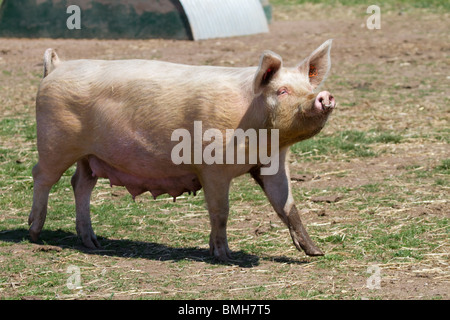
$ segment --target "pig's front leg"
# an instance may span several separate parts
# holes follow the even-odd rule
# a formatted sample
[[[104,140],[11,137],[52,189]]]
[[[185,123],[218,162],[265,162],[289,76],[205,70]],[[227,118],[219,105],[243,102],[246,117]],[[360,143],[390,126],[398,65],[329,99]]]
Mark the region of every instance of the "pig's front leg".
[[[203,177],[201,181],[205,196],[206,205],[209,213],[211,228],[210,239],[209,243],[210,247],[210,254],[216,256],[214,257],[221,261],[227,261],[232,257],[228,246],[226,230],[227,222],[229,211],[229,190],[231,179],[221,177],[220,173],[216,172],[203,172]]]
[[[281,219],[288,227],[294,244],[299,251],[303,250],[308,256],[320,256],[324,254],[312,241],[302,223],[293,199],[291,191],[290,176],[286,161],[285,162],[287,150],[280,152],[280,166],[278,172],[274,175],[260,175],[260,168],[253,169],[250,173],[263,189],[270,202]]]

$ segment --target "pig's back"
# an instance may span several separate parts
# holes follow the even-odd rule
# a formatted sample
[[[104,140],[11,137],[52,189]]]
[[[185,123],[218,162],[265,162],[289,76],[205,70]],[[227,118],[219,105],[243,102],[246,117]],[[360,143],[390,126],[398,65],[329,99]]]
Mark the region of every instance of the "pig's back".
[[[143,60],[135,59],[133,60],[72,60],[61,63],[44,81],[58,79],[68,81],[74,81],[80,84],[84,83],[90,85],[95,85],[132,82],[138,80],[152,80],[159,83],[167,89],[174,89],[170,86],[176,84],[180,85],[187,84],[194,86],[201,84],[209,84],[209,88],[219,87],[223,84],[237,87],[252,80],[257,67],[239,68],[212,66],[197,66],[150,60]]]
[[[104,108],[108,109],[107,105],[116,105],[114,112],[124,113],[122,117],[127,117],[127,113],[133,112],[135,117],[139,115],[153,118],[158,117],[162,119],[170,114],[172,118],[168,125],[173,124],[172,130],[195,120],[211,121],[211,127],[220,128],[233,128],[245,112],[253,96],[252,89],[252,83],[256,67],[238,68],[207,66],[194,66],[149,60],[73,60],[62,63],[42,81],[40,91],[51,90],[59,96],[75,101],[88,103],[95,108]],[[75,102],[66,104],[76,106]]]

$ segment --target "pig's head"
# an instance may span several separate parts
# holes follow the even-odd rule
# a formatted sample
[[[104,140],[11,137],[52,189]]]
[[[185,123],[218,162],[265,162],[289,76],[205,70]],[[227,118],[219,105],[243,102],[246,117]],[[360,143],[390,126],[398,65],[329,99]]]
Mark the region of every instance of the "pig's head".
[[[334,97],[327,91],[322,91],[318,89],[325,79],[331,67],[330,52],[332,40],[328,40],[319,47],[306,59],[294,68],[284,68],[281,57],[270,51],[266,51],[262,54],[259,66],[254,79],[253,87],[254,93],[266,107],[267,113],[267,126],[276,129],[280,129],[280,144],[291,144],[311,137],[319,132],[325,124],[328,117],[336,105]]]

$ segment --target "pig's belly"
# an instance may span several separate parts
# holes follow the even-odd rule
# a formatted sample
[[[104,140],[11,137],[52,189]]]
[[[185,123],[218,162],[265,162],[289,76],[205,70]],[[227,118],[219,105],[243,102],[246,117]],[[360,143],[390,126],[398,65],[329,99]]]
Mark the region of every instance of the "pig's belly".
[[[110,180],[110,185],[125,186],[134,199],[137,196],[147,191],[149,191],[153,196],[155,198],[160,195],[166,193],[175,198],[186,192],[195,192],[201,189],[202,187],[198,178],[194,173],[189,173],[161,178],[148,178],[138,176],[121,171],[95,156],[91,155],[88,158],[90,167],[92,171],[92,176],[97,177],[106,178]]]

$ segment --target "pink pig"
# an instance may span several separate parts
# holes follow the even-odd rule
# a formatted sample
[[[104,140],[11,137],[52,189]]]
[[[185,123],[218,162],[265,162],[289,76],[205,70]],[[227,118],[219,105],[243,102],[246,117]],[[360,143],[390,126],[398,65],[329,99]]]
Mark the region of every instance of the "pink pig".
[[[37,241],[45,221],[49,191],[67,169],[77,162],[77,167],[71,181],[74,191],[76,207],[76,230],[86,247],[95,248],[100,246],[91,225],[90,212],[91,193],[99,177],[109,179],[112,185],[125,186],[133,197],[150,190],[154,197],[166,193],[176,197],[185,192],[195,192],[203,188],[211,224],[210,251],[218,260],[230,259],[226,230],[229,208],[229,187],[232,179],[249,172],[264,191],[277,214],[288,227],[295,246],[311,256],[323,255],[322,251],[313,243],[301,222],[291,191],[289,168],[286,160],[289,148],[292,144],[312,137],[322,129],[335,106],[335,98],[327,91],[315,93],[330,71],[330,52],[332,40],[328,40],[297,66],[292,68],[283,68],[281,56],[269,51],[263,53],[258,67],[238,68],[203,66],[193,66],[146,60],[126,60],[118,61],[86,60],[60,61],[53,49],[47,49],[44,56],[44,77],[40,85],[36,101],[37,141],[39,160],[32,171],[34,182],[33,204],[29,218],[31,240]],[[194,135],[194,124],[200,122],[203,131],[213,129],[225,136],[226,130],[253,129],[258,133],[265,129],[277,133],[276,150],[268,143],[257,147],[267,149],[272,158],[277,157],[276,168],[270,175],[261,173],[270,165],[259,160],[254,150],[248,147],[248,135],[243,146],[233,146],[235,152],[244,151],[248,158],[256,156],[256,163],[209,163],[193,161],[174,164],[173,151],[179,142],[172,135],[179,128]],[[230,145],[230,139],[221,142],[224,148]],[[203,151],[208,145],[204,140],[200,145]]]

